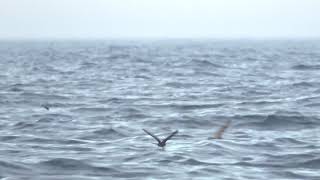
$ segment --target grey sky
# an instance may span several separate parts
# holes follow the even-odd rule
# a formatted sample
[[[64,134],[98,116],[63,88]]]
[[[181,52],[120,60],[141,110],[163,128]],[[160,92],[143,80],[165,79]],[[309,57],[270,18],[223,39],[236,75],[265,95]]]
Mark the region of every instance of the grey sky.
[[[0,38],[142,38],[230,38],[272,38],[282,37],[286,38],[291,37],[320,37],[320,0],[0,0]]]

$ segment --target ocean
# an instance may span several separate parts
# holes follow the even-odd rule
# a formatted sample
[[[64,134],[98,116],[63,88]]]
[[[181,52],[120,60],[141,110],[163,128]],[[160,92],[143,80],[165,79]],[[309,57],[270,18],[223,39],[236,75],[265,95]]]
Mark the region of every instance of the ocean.
[[[0,41],[0,180],[37,180],[125,179],[165,179],[246,180],[250,179],[265,180],[273,179],[282,180],[320,180],[320,40],[231,40],[169,39],[167,40],[114,40],[18,41]],[[146,129],[163,139],[175,130],[180,131],[168,141],[164,149],[158,147],[155,140],[141,129]],[[228,121],[232,122],[225,131],[221,139],[212,139],[213,134]]]

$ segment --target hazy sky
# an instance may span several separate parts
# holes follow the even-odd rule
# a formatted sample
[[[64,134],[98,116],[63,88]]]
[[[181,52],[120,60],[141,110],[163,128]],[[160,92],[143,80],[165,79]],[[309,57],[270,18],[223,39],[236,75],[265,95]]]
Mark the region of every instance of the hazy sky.
[[[121,38],[233,38],[273,38],[282,37],[286,38],[291,37],[320,37],[320,0],[0,0],[0,38]]]

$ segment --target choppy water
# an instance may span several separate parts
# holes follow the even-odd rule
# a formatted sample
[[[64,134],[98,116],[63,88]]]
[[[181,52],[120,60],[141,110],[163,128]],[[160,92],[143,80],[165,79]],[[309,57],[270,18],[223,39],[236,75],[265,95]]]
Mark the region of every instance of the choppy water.
[[[226,180],[269,179],[320,179],[320,41],[217,41],[174,40],[170,41],[134,41],[4,42],[0,42],[0,179],[118,179],[222,179]],[[143,132],[142,127],[164,137],[178,128],[179,132],[168,144],[164,151],[153,144],[154,140]],[[208,139],[226,120],[232,120],[232,125],[227,129],[222,140]],[[42,105],[48,106],[51,110],[46,110]]]

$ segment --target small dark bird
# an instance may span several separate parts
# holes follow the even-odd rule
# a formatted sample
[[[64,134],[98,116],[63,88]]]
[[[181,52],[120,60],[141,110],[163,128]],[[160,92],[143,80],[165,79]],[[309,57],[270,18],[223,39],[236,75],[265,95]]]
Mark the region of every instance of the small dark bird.
[[[230,126],[231,122],[231,120],[228,120],[225,125],[224,125],[213,135],[213,139],[222,139],[222,136],[225,130]]]
[[[49,106],[45,105],[43,105],[41,106],[47,110],[50,110]]]
[[[178,133],[178,130],[177,130],[172,133],[167,137],[161,141],[158,137],[144,129],[143,130],[143,131],[154,138],[158,143],[157,145],[160,147],[164,148],[166,146],[166,142],[170,139],[176,134]]]

